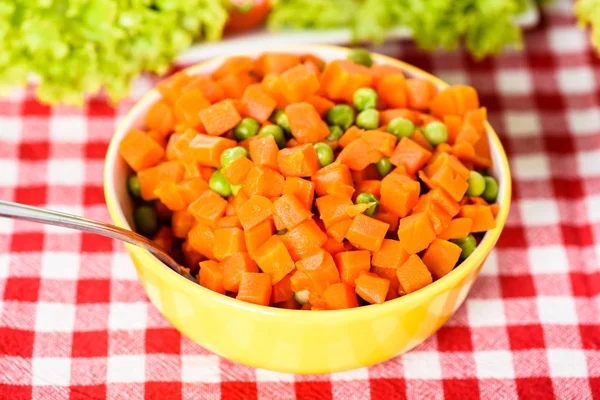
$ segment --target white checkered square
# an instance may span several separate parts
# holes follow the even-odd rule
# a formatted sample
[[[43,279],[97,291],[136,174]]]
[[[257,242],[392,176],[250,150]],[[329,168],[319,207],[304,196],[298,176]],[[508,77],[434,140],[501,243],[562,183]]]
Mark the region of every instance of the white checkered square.
[[[600,111],[596,108],[589,108],[591,109],[577,110],[569,110],[566,114],[570,132],[580,135],[592,135],[600,133]]]
[[[205,356],[199,355],[182,355],[181,360],[181,365],[182,381],[185,383],[194,383],[198,382],[207,383],[219,383],[221,380],[220,376],[219,357],[212,355]],[[258,378],[258,371],[257,373],[257,380]]]
[[[69,332],[73,331],[75,322],[75,305],[71,304],[40,302],[38,302],[35,323],[35,331],[52,332]]]
[[[483,379],[487,378],[506,379],[514,378],[515,373],[514,372],[513,361],[511,353],[506,350],[498,350],[496,351],[476,351],[474,354],[478,378]]]
[[[450,84],[458,84],[467,85],[469,84],[469,80],[467,76],[464,71],[456,70],[446,70],[439,73],[439,78],[446,82]]]
[[[595,223],[600,222],[600,194],[598,195],[590,195],[585,197],[585,202],[587,210],[588,217],[590,222]]]
[[[57,385],[64,386],[68,386],[70,382],[70,375],[71,359],[67,358],[49,357],[34,357],[32,361],[32,384],[35,386],[52,386]]]
[[[542,154],[513,154],[511,162],[512,166],[512,170],[516,178],[523,180],[542,179],[548,179],[550,175],[550,167],[548,157]]]
[[[0,116],[0,142],[18,142],[21,135],[22,123],[21,119],[8,116]]]
[[[404,366],[404,374],[407,379],[441,379],[442,375],[439,354],[436,352],[426,352],[412,351],[403,355],[402,358]]]
[[[525,225],[529,226],[552,225],[558,224],[560,220],[559,209],[555,199],[522,199],[519,204],[521,209],[521,218]]]
[[[532,79],[527,69],[505,69],[499,71],[496,75],[498,91],[508,95],[519,95],[532,93]]]
[[[552,49],[560,53],[568,52],[569,53],[575,53],[583,50],[588,46],[588,42],[585,31],[578,29],[574,26],[570,26],[568,27],[554,27],[549,32],[550,45]]]
[[[121,303],[117,302],[112,302],[110,305],[109,318],[109,328],[112,330],[117,330],[122,329],[126,330],[145,329],[147,326],[147,312],[148,304],[144,302]]]
[[[544,324],[577,324],[577,317],[574,300],[572,297],[562,296],[539,296],[537,299],[537,305],[540,322]]]
[[[345,381],[362,380],[366,380],[369,378],[368,369],[366,368],[358,368],[348,371],[340,372],[331,374],[331,381]],[[427,353],[423,352],[420,354],[434,354],[432,353]],[[433,364],[435,364],[435,360],[429,361]],[[438,359],[438,365],[439,363],[439,357]]]
[[[1,219],[0,220],[0,234],[9,234],[13,232],[13,220],[11,219],[3,218]]]
[[[469,322],[470,325],[475,327],[502,326],[506,324],[506,318],[503,304],[501,299],[467,299],[467,310]]]
[[[569,269],[567,254],[564,248],[558,245],[551,245],[553,246],[537,247],[533,247],[528,250],[528,254],[531,271],[536,274],[559,273],[567,273]]]
[[[600,149],[589,151],[582,151],[578,153],[577,158],[577,162],[579,174],[584,177],[596,177],[600,176]]]
[[[56,160],[52,159],[48,161],[48,183],[56,185],[82,185],[84,182],[84,176],[85,166],[82,160],[67,159]]]
[[[54,115],[50,120],[50,125],[49,127],[51,140],[56,142],[77,143],[85,143],[87,139],[87,125],[85,116],[73,115]]]
[[[498,276],[498,269],[499,265],[498,260],[498,255],[497,251],[493,250],[488,256],[485,263],[480,272],[481,275],[488,276]]]
[[[529,137],[539,134],[541,127],[539,116],[535,113],[527,111],[507,111],[504,115],[504,120],[508,134],[512,137]]]
[[[582,350],[568,349],[547,349],[547,354],[551,377],[587,377],[588,373],[586,365],[586,360],[584,352]]]
[[[43,252],[41,258],[42,258],[41,275],[44,278],[64,280],[73,280],[77,278],[79,272],[80,258],[80,254],[69,252]]]
[[[132,262],[127,253],[120,251],[112,254],[111,269],[111,274],[114,279],[123,280],[137,280],[137,274],[134,266]]]
[[[564,94],[577,94],[588,93],[594,90],[595,86],[595,79],[591,69],[587,67],[574,67],[572,68],[559,68],[557,73],[559,86],[561,90]]]
[[[114,355],[108,357],[107,372],[107,383],[117,383],[121,382],[126,383],[141,382],[145,382],[145,355]]]
[[[8,159],[0,159],[0,187],[4,186],[7,187],[13,187],[17,185],[18,181],[18,166],[19,164],[12,160]]]

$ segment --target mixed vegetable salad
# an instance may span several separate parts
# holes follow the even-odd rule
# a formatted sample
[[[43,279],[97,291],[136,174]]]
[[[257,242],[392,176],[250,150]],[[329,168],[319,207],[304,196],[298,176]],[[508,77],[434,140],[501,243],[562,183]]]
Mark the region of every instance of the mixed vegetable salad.
[[[135,204],[134,219],[137,231],[155,240],[176,257],[205,288],[251,303],[294,309],[329,310],[379,303],[412,293],[445,276],[473,252],[484,233],[496,225],[498,181],[487,173],[492,164],[488,140],[485,133],[486,109],[480,107],[477,92],[469,86],[453,86],[440,91],[428,80],[407,77],[395,66],[374,64],[368,51],[354,51],[345,59],[327,63],[312,55],[266,53],[256,59],[232,56],[210,75],[189,75],[182,71],[157,86],[163,98],[154,104],[145,117],[145,130],[131,129],[120,144],[120,154],[134,172],[126,182]]]

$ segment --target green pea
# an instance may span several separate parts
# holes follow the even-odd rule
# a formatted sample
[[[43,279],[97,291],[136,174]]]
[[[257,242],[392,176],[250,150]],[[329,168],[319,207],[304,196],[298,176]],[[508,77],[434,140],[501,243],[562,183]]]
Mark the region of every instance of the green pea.
[[[209,188],[223,197],[229,197],[232,193],[232,189],[230,184],[227,180],[219,170],[216,170],[212,175],[209,180]]]
[[[349,106],[344,104],[340,104],[333,107],[327,111],[325,118],[328,125],[337,125],[345,131],[347,129],[353,124],[354,120],[354,113],[353,109]]]
[[[460,239],[456,239],[450,240],[459,246],[462,250],[460,257],[461,261],[465,259],[472,254],[476,247],[477,243],[475,238],[471,233],[465,237]]]
[[[277,125],[267,125],[262,128],[259,133],[259,137],[263,138],[269,135],[273,136],[277,144],[280,149],[285,147],[286,143],[286,139],[282,129]]]
[[[435,121],[428,124],[424,129],[423,134],[427,140],[432,146],[436,146],[442,143],[446,143],[448,140],[448,132],[447,128],[443,123],[438,121]]]
[[[368,109],[359,113],[356,119],[356,125],[360,128],[365,129],[369,129],[371,130],[379,128],[379,112],[374,109]]]
[[[364,214],[368,216],[374,217],[378,214],[380,205],[379,200],[375,196],[370,193],[360,193],[356,199],[356,204],[373,203],[377,203],[365,210]]]
[[[244,147],[236,146],[237,147],[230,148],[223,151],[220,158],[221,168],[227,167],[230,163],[241,157],[248,157],[249,155],[248,151]]]
[[[134,173],[127,178],[127,188],[129,193],[132,198],[140,198],[141,196],[141,189],[139,179]]]
[[[354,106],[357,111],[363,111],[369,109],[375,109],[377,105],[378,100],[378,96],[376,91],[370,88],[362,88],[354,92],[353,99]]]
[[[327,140],[335,141],[340,139],[343,136],[344,132],[339,126],[335,125],[329,127],[330,134],[327,136]]]
[[[468,179],[468,183],[469,185],[467,190],[466,195],[470,197],[478,197],[482,195],[486,186],[484,178],[481,174],[476,171],[470,171],[470,175]]]
[[[260,125],[256,120],[252,118],[246,117],[241,120],[238,125],[234,127],[233,132],[235,138],[240,141],[247,139],[256,135],[259,131]]]
[[[236,196],[237,196],[242,187],[242,185],[231,185],[231,190],[233,195]]]
[[[271,122],[277,125],[286,133],[290,133],[291,131],[287,114],[282,110],[280,109],[276,109],[273,113],[270,119]]]
[[[332,150],[330,146],[325,143],[320,142],[313,145],[313,146],[316,151],[319,162],[322,168],[330,164],[334,161],[334,155]]]
[[[373,60],[369,51],[365,49],[361,48],[355,48],[349,50],[347,58],[357,64],[362,65],[370,68],[373,64]]]
[[[415,126],[410,120],[400,117],[394,119],[389,122],[386,129],[388,133],[394,134],[399,140],[403,137],[407,137],[409,138],[413,136],[415,130]]]
[[[158,218],[157,213],[153,205],[145,204],[138,207],[134,210],[134,221],[137,232],[147,237],[151,237],[157,232],[158,228]]]
[[[386,176],[391,172],[392,166],[391,162],[389,161],[389,157],[385,156],[384,156],[375,164],[382,178]]]
[[[481,196],[487,202],[491,204],[496,202],[499,190],[497,181],[491,176],[484,177],[485,183],[485,188]]]

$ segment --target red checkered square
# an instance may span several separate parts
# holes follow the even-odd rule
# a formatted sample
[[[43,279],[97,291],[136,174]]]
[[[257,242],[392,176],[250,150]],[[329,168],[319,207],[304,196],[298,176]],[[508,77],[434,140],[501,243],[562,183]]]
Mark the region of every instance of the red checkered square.
[[[536,293],[536,289],[535,289],[532,276],[502,276],[502,274],[499,278],[503,297],[510,298],[514,297],[518,298],[523,297],[535,297]]]
[[[74,357],[104,357],[108,352],[108,335],[106,331],[100,331],[78,332],[73,332],[72,355]]]
[[[23,400],[30,400],[32,397],[32,386],[19,385],[5,384],[0,381],[0,399]]]
[[[46,187],[42,186],[31,186],[29,187],[19,187],[15,188],[14,197],[14,201],[30,205],[37,206],[42,206],[46,203],[47,199],[47,194]]]
[[[471,399],[476,400],[480,398],[478,383],[477,379],[444,379],[443,384],[444,394],[446,398],[451,399],[460,399],[469,400]]]
[[[257,388],[255,382],[245,381],[229,381],[221,383],[221,399],[226,400],[239,400],[237,399],[253,400],[257,398]]]
[[[81,251],[85,253],[88,252],[111,252],[113,249],[113,242],[111,239],[104,237],[87,233],[82,233],[81,238]]]
[[[42,161],[48,159],[49,151],[50,146],[48,142],[25,142],[20,144],[19,149],[19,158],[23,160],[32,161]]]
[[[182,398],[182,383],[175,381],[171,382],[146,382],[145,387],[145,400],[154,400],[171,399],[176,400]]]
[[[391,378],[387,379],[370,379],[371,398],[375,399],[379,399],[402,400],[406,399],[406,381],[403,379],[398,379]]]
[[[443,352],[466,351],[472,351],[471,333],[469,327],[455,327],[447,326],[441,328],[437,333],[438,349]]]
[[[70,391],[69,400],[80,400],[101,399],[106,398],[106,385],[93,385],[89,386],[72,386]]]
[[[105,303],[110,301],[110,281],[103,279],[80,279],[77,284],[77,304],[90,303]]]
[[[522,350],[536,348],[544,348],[545,346],[543,330],[541,326],[537,325],[525,325],[521,326],[511,326],[507,327],[511,348],[514,350]]]
[[[550,378],[545,377],[541,378],[516,378],[517,390],[519,397],[525,399],[554,399],[555,397],[552,386],[552,382]]]
[[[0,327],[0,342],[2,345],[2,354],[5,355],[25,357],[31,357],[33,353],[34,332],[24,330]]]
[[[295,382],[295,387],[296,395],[298,399],[310,399],[327,400],[332,399],[331,382],[327,381],[309,381],[305,382]],[[372,386],[370,390],[373,390]]]
[[[156,353],[175,354],[179,354],[181,349],[180,347],[181,335],[178,331],[172,328],[166,328],[162,329],[146,329],[146,353]]]
[[[12,236],[10,251],[15,253],[24,252],[39,252],[43,250],[43,246],[44,234],[37,232],[28,232],[26,233],[14,233]]]
[[[8,278],[5,285],[4,298],[6,300],[26,301],[33,302],[37,301],[39,292],[40,282],[40,278],[30,278],[15,277],[11,278]]]

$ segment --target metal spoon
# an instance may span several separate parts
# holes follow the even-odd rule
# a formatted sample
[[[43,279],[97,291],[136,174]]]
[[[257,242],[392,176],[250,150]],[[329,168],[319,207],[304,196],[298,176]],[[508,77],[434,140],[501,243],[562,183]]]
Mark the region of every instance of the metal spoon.
[[[132,231],[108,224],[61,212],[30,206],[18,203],[0,200],[0,217],[4,217],[24,220],[68,228],[100,235],[132,244],[143,248],[151,253],[167,266],[177,273],[190,280],[196,283],[196,280],[186,271],[163,249],[155,243],[147,238]]]

